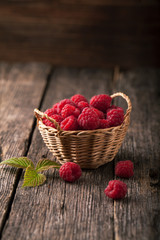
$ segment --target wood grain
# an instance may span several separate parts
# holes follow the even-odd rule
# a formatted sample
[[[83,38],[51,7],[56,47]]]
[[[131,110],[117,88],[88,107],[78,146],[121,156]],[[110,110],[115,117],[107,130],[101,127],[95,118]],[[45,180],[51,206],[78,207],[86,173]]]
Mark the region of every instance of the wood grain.
[[[1,161],[14,156],[16,157],[25,155],[26,154],[30,139],[30,135],[31,133],[34,120],[33,114],[33,110],[36,106],[40,104],[41,99],[46,83],[46,78],[48,74],[49,70],[49,65],[45,64],[36,64],[32,63],[28,64],[17,64],[11,65],[4,63],[0,63],[0,94],[1,98],[0,105],[0,135]],[[8,167],[4,165],[0,167],[0,213],[0,230],[2,230],[10,202],[16,187],[17,180],[16,180],[20,172],[13,168]]]
[[[23,175],[21,178],[18,185],[8,220],[3,231],[2,240],[15,239],[34,239],[80,240],[101,239],[126,240],[130,239],[155,240],[159,239],[160,234],[159,221],[160,206],[159,203],[160,196],[159,183],[153,184],[151,177],[149,177],[149,172],[150,168],[160,169],[159,130],[159,124],[160,120],[159,107],[160,100],[159,93],[159,85],[160,71],[153,69],[137,69],[133,70],[119,71],[118,65],[114,72],[114,77],[111,70],[76,69],[68,68],[57,68],[54,72],[51,81],[49,82],[42,106],[42,111],[63,98],[69,98],[72,94],[79,93],[83,94],[89,98],[94,94],[105,93],[112,93],[117,91],[121,91],[127,94],[131,99],[133,107],[133,111],[131,115],[131,124],[122,146],[115,160],[96,170],[84,170],[81,178],[76,182],[72,184],[66,183],[60,179],[57,170],[51,170],[46,172],[47,180],[45,184],[37,188],[30,188],[22,189]],[[120,179],[128,185],[128,195],[123,201],[114,201],[105,197],[104,190],[110,180],[115,178],[114,173],[114,166],[118,161],[128,159],[133,160],[135,168],[134,176],[131,180]],[[43,142],[37,128],[34,133],[28,155],[35,163],[42,157],[46,157],[54,159]],[[119,98],[115,101],[126,109],[126,103]],[[0,72],[4,77],[4,73],[10,72],[7,64]],[[8,183],[9,187],[15,177],[15,171],[13,175]],[[13,101],[13,105],[20,107],[19,102]],[[4,85],[3,87],[7,94],[8,85]],[[13,70],[12,75],[14,80],[16,75]],[[10,155],[14,150],[11,147]],[[8,195],[5,194],[5,202]],[[3,200],[3,207],[5,203]]]
[[[131,1],[133,5],[128,4],[122,1],[118,4],[92,4],[90,0],[86,3],[82,2],[74,3],[70,3],[66,0],[66,2],[56,1],[32,1],[4,2],[0,3],[0,59],[12,61],[38,61],[49,62],[57,66],[104,67],[119,65],[124,67],[133,66],[160,66],[160,49],[159,45],[160,39],[160,5],[158,1],[149,1],[148,5],[137,1]]]
[[[72,240],[79,239],[83,240],[90,239],[113,239],[113,202],[106,198],[103,191],[106,186],[109,179],[113,178],[113,164],[112,162],[96,170],[84,170],[81,178],[76,182],[72,184],[66,183],[61,179],[59,178],[57,169],[56,171],[50,170],[47,174],[47,181],[44,185],[37,188],[31,188],[21,189],[22,178],[17,189],[15,199],[11,210],[10,217],[5,227],[3,234],[2,239],[27,239],[31,237],[33,239],[57,239],[61,240],[68,239]],[[81,70],[61,68],[55,71],[51,82],[50,83],[42,108],[43,111],[54,103],[64,98],[68,98],[77,93],[83,94],[88,98],[95,94],[102,93],[102,92],[111,94],[112,88],[112,75],[111,71],[94,70],[84,69]],[[48,157],[53,159],[52,155],[48,153],[48,149],[44,144],[37,129],[34,134],[33,139],[29,153],[29,157],[36,161],[42,157]]]
[[[151,69],[137,69],[133,71],[122,71],[117,79],[115,83],[115,91],[123,91],[130,96],[133,106],[133,110],[131,116],[131,124],[128,133],[120,151],[115,161],[131,159],[134,163],[135,168],[133,179],[123,181],[128,185],[128,197],[123,201],[114,201],[114,216],[115,238],[121,240],[136,239],[140,239],[144,240],[149,239],[153,240],[160,239],[160,206],[159,202],[160,196],[159,186],[158,185],[151,186],[151,179],[149,176],[149,172],[150,168],[160,169],[160,155],[159,140],[160,124],[159,126],[160,119],[159,108],[160,104],[159,85],[160,71]],[[120,100],[117,101],[120,105]]]

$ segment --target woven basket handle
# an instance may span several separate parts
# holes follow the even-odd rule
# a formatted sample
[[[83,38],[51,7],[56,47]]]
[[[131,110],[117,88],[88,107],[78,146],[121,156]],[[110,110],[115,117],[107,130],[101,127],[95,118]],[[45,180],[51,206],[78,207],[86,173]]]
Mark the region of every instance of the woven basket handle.
[[[59,132],[62,131],[61,127],[60,126],[56,121],[56,120],[50,117],[46,114],[42,112],[37,109],[34,109],[34,112],[35,116],[37,119],[38,120],[42,118],[46,118],[50,121],[55,124],[56,127]]]
[[[129,115],[132,109],[132,105],[130,100],[128,96],[121,92],[118,92],[112,95],[111,96],[112,99],[118,96],[120,96],[126,100],[128,107],[126,111],[125,117]]]

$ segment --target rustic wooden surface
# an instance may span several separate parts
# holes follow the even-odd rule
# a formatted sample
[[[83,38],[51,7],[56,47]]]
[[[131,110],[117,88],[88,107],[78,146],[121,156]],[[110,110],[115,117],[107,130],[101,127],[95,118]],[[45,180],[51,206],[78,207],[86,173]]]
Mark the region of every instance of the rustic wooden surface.
[[[130,96],[133,106],[129,130],[121,148],[115,160],[95,170],[83,170],[83,175],[78,181],[72,184],[67,183],[60,179],[57,170],[46,171],[47,180],[45,184],[37,188],[28,188],[22,189],[23,175],[22,171],[18,173],[14,168],[0,167],[0,174],[1,178],[0,187],[1,195],[0,199],[1,213],[0,219],[1,227],[1,239],[31,239],[35,240],[44,239],[71,239],[75,240],[106,239],[117,240],[130,239],[155,240],[160,239],[160,231],[159,220],[160,206],[159,202],[160,196],[158,179],[155,183],[149,175],[150,168],[160,168],[159,131],[160,116],[159,111],[159,87],[160,69],[148,69],[122,70],[118,68],[108,70],[94,69],[52,68],[43,64],[16,65],[0,64],[1,91],[3,95],[1,107],[2,124],[1,139],[2,160],[12,156],[26,155],[35,162],[44,157],[54,158],[45,145],[37,128],[33,123],[33,110],[35,106],[44,110],[63,98],[67,98],[76,93],[80,93],[89,98],[94,94],[105,93],[124,92]],[[113,201],[105,196],[104,190],[110,180],[115,178],[114,167],[118,160],[131,159],[135,166],[134,177],[129,180],[122,180],[128,184],[128,196],[122,201]],[[117,102],[125,108],[126,104],[118,97]],[[21,114],[22,108],[28,114]],[[29,142],[25,145],[25,140]]]
[[[0,117],[0,151],[1,149],[0,159],[1,161],[12,156],[23,155],[27,154],[30,143],[32,132],[33,125],[34,121],[33,114],[31,110],[35,107],[39,105],[42,98],[43,91],[44,91],[46,83],[46,79],[49,73],[50,69],[49,65],[41,64],[29,64],[25,65],[21,64],[10,65],[3,63],[0,66]],[[19,176],[20,172],[13,168],[1,166],[0,169],[0,223],[0,229],[2,230],[6,218],[7,218],[9,209],[12,201]]]
[[[105,0],[81,0],[79,1],[67,0],[45,1],[47,0],[0,1],[0,59],[8,61],[35,61],[48,62],[57,66],[104,67],[112,67],[116,65],[120,65],[124,67],[137,66],[160,66],[160,7],[160,2],[157,0],[139,1],[141,0],[121,0],[117,1]]]

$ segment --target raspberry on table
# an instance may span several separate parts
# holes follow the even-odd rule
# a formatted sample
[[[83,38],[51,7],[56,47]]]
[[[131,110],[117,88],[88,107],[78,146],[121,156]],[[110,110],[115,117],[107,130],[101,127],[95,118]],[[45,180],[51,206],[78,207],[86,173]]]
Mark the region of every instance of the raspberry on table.
[[[111,111],[108,111],[106,119],[109,121],[110,125],[110,127],[113,127],[121,125],[124,120],[124,112],[122,108],[120,107],[118,107],[118,108],[110,110]]]
[[[77,118],[72,115],[70,116],[69,116],[62,121],[60,125],[60,126],[63,130],[67,131],[72,130],[70,131],[77,130],[78,130],[79,125],[78,127],[78,125]]]
[[[112,99],[109,95],[103,94],[99,94],[101,95],[96,95],[91,98],[90,103],[91,106],[98,109],[99,110],[105,113],[108,107],[110,106]]]
[[[77,105],[78,107],[81,111],[86,107],[90,107],[89,106],[88,102],[84,101],[80,101],[80,103],[79,101]]]
[[[107,119],[100,119],[100,127],[98,128],[103,129],[111,127],[110,126],[110,124]]]
[[[78,119],[78,123],[81,128],[85,130],[93,130],[98,128],[100,123],[99,117],[98,116],[92,108],[90,108],[86,107],[86,109],[85,107],[80,115],[79,115]]]
[[[108,196],[109,198],[116,199],[120,199],[124,198],[127,193],[127,185],[123,182],[119,180],[112,180],[110,181],[109,182],[109,183],[107,187],[104,191],[107,197]]]
[[[64,118],[69,117],[67,116],[74,115],[76,117],[78,117],[80,113],[80,110],[74,106],[69,104],[67,104],[62,108],[61,112],[61,116]]]
[[[75,163],[71,162],[67,162],[65,163],[60,167],[59,172],[60,177],[64,180],[69,182],[73,182],[77,180],[81,177],[82,173],[82,171],[79,165]]]
[[[59,122],[59,126],[60,124],[63,120],[62,116],[61,116],[57,114],[54,114],[50,116],[51,118],[55,119],[58,124]],[[55,124],[53,123],[49,120],[45,118],[43,118],[42,122],[43,120],[43,124],[47,125],[45,126],[49,126],[55,128],[56,128]]]
[[[74,103],[78,104],[79,102],[84,101],[88,103],[88,101],[83,95],[79,94],[75,94],[75,95],[71,97],[71,99]]]
[[[129,178],[133,176],[134,174],[133,170],[134,168],[133,162],[129,160],[124,160],[126,161],[120,161],[116,164],[115,171],[115,175],[119,177],[125,178]]]
[[[101,111],[93,107],[91,107],[97,114],[99,118],[100,119],[104,119],[105,117],[104,113]]]
[[[70,104],[71,105],[76,106],[74,102],[72,100],[68,99],[64,99],[60,101],[57,107],[57,112],[60,114],[63,108],[66,104]]]

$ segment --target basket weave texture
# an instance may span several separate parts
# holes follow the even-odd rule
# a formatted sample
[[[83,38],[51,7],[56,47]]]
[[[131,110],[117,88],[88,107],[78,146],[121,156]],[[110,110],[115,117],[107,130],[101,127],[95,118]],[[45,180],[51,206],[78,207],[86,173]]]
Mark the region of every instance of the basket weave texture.
[[[46,145],[53,154],[61,164],[68,162],[74,162],[80,165],[81,168],[85,168],[94,169],[113,160],[119,149],[120,148],[126,134],[130,121],[130,114],[132,107],[131,102],[128,96],[123,93],[119,92],[112,95],[111,96],[112,99],[116,97],[120,96],[126,100],[128,107],[125,114],[123,123],[120,126],[103,129],[87,130],[65,131],[61,129],[59,125],[56,121],[37,109],[33,110],[37,119],[37,123],[39,130]],[[55,124],[57,129],[46,126],[43,124],[42,119],[44,117],[48,119]]]

